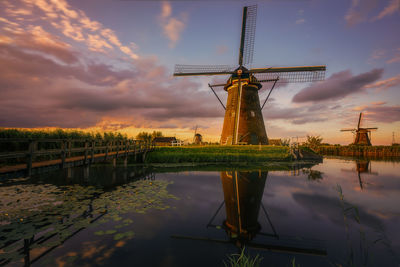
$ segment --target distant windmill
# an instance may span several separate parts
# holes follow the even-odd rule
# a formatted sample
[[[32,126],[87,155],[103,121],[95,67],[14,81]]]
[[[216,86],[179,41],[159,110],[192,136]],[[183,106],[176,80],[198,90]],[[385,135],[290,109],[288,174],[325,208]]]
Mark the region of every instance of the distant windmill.
[[[356,129],[341,129],[341,131],[350,131],[354,133],[355,133],[355,139],[353,144],[358,145],[366,145],[371,146],[371,132],[372,130],[376,130],[378,129],[377,127],[369,128],[362,128],[360,127],[363,115],[362,111],[359,116],[358,124]]]
[[[197,124],[195,127],[193,139],[193,144],[195,141],[197,132],[198,126]]]
[[[254,46],[257,5],[243,7],[243,11],[241,37],[239,55],[239,66],[219,65],[176,65],[175,68],[174,76],[225,75],[232,75],[225,84],[217,84],[209,86],[225,110],[225,117],[221,136],[220,143],[229,145],[241,143],[250,144],[268,144],[268,140],[261,110],[264,106],[277,82],[309,82],[323,80],[325,75],[326,66],[275,67],[258,68],[248,69],[243,66],[252,62]],[[257,90],[261,89],[263,82],[275,82],[261,107]],[[212,87],[223,86],[228,93],[226,108]]]
[[[201,134],[197,133],[196,135],[195,133],[194,143],[198,145],[202,144],[203,141],[202,136]]]

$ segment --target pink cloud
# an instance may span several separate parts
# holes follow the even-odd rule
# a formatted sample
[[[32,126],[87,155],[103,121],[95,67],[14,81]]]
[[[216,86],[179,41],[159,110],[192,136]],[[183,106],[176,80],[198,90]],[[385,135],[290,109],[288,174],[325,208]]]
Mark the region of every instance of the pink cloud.
[[[390,59],[385,62],[389,64],[392,63],[400,62],[400,48],[397,48],[394,56]]]
[[[346,16],[345,14],[345,19],[348,26],[353,26],[359,23],[366,21],[370,12],[375,9],[379,1],[375,0],[363,0],[365,1],[357,0],[352,0],[351,2],[351,6],[347,12]]]
[[[375,17],[371,20],[374,21],[379,20],[387,16],[393,15],[393,14],[397,12],[400,13],[400,1],[398,0],[391,0],[385,8]]]
[[[367,111],[368,118],[372,121],[374,121],[380,123],[390,123],[399,122],[400,120],[400,107],[399,105],[393,106],[377,105],[373,105],[375,106],[369,106],[365,108],[366,113]]]
[[[48,23],[57,29],[61,31],[63,35],[77,42],[83,42],[87,44],[89,50],[106,53],[107,51],[117,49],[130,58],[136,60],[138,56],[129,46],[123,45],[113,30],[105,27],[99,22],[91,19],[81,10],[71,7],[67,1],[63,0],[21,0],[16,2],[23,7],[36,8],[35,14],[31,13],[30,20],[33,21],[39,21],[42,16],[38,15],[40,10],[48,19]],[[15,12],[15,6],[6,1],[8,8],[6,12],[7,15],[19,18],[18,16],[24,16],[24,20],[28,18],[25,16],[30,14],[26,12]],[[9,8],[10,4],[13,8]]]
[[[371,102],[372,105],[379,105],[377,106],[382,105],[383,105],[387,103],[387,102],[382,101],[379,101],[375,102]]]
[[[384,80],[378,81],[371,84],[366,85],[365,88],[375,88],[378,90],[385,90],[400,85],[400,74],[386,79]]]
[[[167,1],[163,1],[162,4],[162,8],[160,16],[161,20],[161,27],[162,25],[164,35],[169,39],[169,47],[171,48],[175,47],[180,38],[181,35],[186,26],[187,14],[184,13],[179,16],[181,17],[172,17],[172,9],[171,4]]]
[[[381,49],[377,49],[373,51],[370,57],[369,61],[377,60],[383,58],[385,56],[386,52],[385,50]]]
[[[58,60],[67,63],[73,63],[78,61],[77,54],[71,50],[71,46],[66,43],[61,41],[58,37],[51,34],[47,32],[40,26],[29,26],[23,31],[9,31],[3,35],[0,33],[0,43],[7,44],[17,46],[24,49],[28,52],[33,53],[40,53],[44,56]]]
[[[348,13],[344,16],[348,26],[353,26],[362,22],[369,21],[373,22],[384,18],[385,17],[390,16],[397,12],[400,12],[400,2],[397,0],[390,0],[382,11],[377,15],[369,19],[370,14],[375,10],[378,5],[379,1],[377,0],[351,0],[351,6],[347,12]]]
[[[0,119],[0,126],[9,127],[92,127],[102,123],[105,119],[109,120],[123,121],[120,126],[125,124],[140,125],[150,124],[154,126],[174,124],[182,127],[193,124],[193,119],[197,118],[204,120],[223,116],[223,112],[215,102],[212,93],[199,90],[200,85],[187,78],[171,80],[168,72],[165,67],[158,65],[156,59],[139,59],[128,69],[116,71],[111,65],[100,64],[89,61],[80,53],[76,51],[69,45],[39,27],[32,27],[30,31],[20,34],[8,35],[12,42],[0,42],[0,111],[2,115]]]

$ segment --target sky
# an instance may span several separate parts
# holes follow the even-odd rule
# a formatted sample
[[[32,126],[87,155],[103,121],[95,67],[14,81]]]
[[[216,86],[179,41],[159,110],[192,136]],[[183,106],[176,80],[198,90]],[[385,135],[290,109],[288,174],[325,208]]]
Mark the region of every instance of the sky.
[[[400,0],[296,1],[205,1],[63,0],[0,0],[0,127],[37,128],[61,127],[97,131],[119,131],[133,137],[139,132],[156,130],[183,140],[192,140],[196,124],[205,141],[219,141],[223,123],[224,111],[206,84],[225,81],[227,76],[197,77],[173,77],[174,64],[210,64],[237,65],[241,26],[242,6],[257,4],[258,10],[253,63],[248,67],[265,67],[319,65],[327,65],[326,79],[322,82],[282,84],[275,88],[263,111],[267,134],[271,138],[303,138],[307,135],[321,135],[324,142],[346,144],[353,142],[353,135],[349,132],[340,132],[340,128],[355,128],[361,111],[365,113],[362,127],[379,127],[372,135],[372,143],[378,145],[391,145],[393,131],[396,143],[400,141]],[[264,100],[272,84],[266,83],[259,92],[260,102]],[[220,88],[217,93],[225,103],[227,93]]]

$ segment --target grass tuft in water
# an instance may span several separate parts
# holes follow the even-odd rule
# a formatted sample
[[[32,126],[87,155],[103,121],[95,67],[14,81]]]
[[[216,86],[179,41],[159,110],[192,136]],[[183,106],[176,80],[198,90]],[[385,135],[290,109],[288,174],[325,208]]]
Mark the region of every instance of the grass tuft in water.
[[[261,262],[263,258],[258,255],[257,254],[254,258],[250,256],[245,254],[245,248],[243,248],[240,254],[232,254],[228,256],[228,260],[226,263],[224,260],[224,266],[229,267],[259,267]]]

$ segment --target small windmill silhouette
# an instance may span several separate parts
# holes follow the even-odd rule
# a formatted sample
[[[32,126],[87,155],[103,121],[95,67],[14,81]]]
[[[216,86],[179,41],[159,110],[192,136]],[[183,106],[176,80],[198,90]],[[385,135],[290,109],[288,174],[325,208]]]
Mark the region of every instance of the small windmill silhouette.
[[[377,127],[367,128],[360,128],[363,116],[363,115],[362,111],[359,116],[358,125],[357,123],[357,128],[353,129],[341,129],[342,133],[344,131],[350,131],[354,133],[355,135],[354,143],[352,144],[359,145],[366,145],[371,146],[371,131],[379,129]]]

